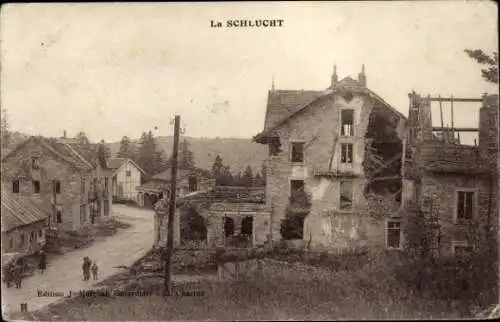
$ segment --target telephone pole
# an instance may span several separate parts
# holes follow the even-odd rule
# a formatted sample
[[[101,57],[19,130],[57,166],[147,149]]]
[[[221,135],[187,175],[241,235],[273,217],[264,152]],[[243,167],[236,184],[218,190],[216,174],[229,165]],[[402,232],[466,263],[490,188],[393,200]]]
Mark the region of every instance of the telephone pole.
[[[174,246],[173,241],[174,228],[173,224],[176,207],[176,193],[178,158],[178,152],[180,129],[180,116],[176,115],[175,117],[173,150],[171,162],[171,183],[169,204],[167,237],[166,254],[164,289],[164,295],[172,295],[172,275],[173,267],[172,263],[173,251]]]

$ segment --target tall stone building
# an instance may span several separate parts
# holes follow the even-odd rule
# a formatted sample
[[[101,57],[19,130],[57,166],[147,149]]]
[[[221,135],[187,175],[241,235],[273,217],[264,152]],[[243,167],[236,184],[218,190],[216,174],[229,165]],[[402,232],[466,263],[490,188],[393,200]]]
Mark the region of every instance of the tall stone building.
[[[266,205],[271,211],[270,235],[272,240],[280,240],[284,220],[292,213],[297,231],[295,238],[301,239],[314,248],[350,248],[364,246],[400,248],[402,244],[402,232],[399,218],[380,220],[361,214],[366,207],[366,195],[370,192],[400,201],[401,183],[402,142],[405,134],[406,118],[367,87],[367,78],[363,67],[357,80],[347,76],[339,82],[335,66],[330,85],[326,90],[314,91],[292,90],[269,90],[264,130],[254,137],[254,141],[268,146],[269,154],[266,160]],[[302,194],[305,202],[297,204],[296,196]]]
[[[18,146],[2,159],[2,180],[4,185],[14,195],[26,197],[37,206],[45,210],[50,214],[48,222],[51,229],[72,230],[78,230],[84,226],[104,216],[109,216],[112,210],[111,173],[106,164],[97,157],[97,146],[91,144],[85,145],[78,144],[68,138],[52,139],[33,136]]]

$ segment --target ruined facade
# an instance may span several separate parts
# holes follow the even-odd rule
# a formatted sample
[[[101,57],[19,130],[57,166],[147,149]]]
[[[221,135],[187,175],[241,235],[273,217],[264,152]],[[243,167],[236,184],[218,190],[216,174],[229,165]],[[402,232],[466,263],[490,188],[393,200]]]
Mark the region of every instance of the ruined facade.
[[[485,245],[487,235],[497,235],[498,222],[498,95],[486,95],[481,98],[440,98],[423,97],[412,92],[409,96],[410,102],[408,136],[405,146],[405,159],[403,169],[404,178],[403,191],[403,203],[410,216],[418,216],[424,219],[430,238],[430,248],[433,253],[445,255],[472,251]],[[466,103],[481,106],[479,113],[479,123],[477,128],[457,128],[451,127],[437,127],[432,125],[431,102],[449,102],[453,113],[453,103]],[[459,132],[478,132],[478,143],[466,145],[460,142]]]
[[[2,159],[2,181],[5,187],[15,196],[26,197],[38,207],[50,214],[48,219],[49,229],[76,230],[97,220],[103,216],[108,216],[112,212],[111,173],[105,164],[98,161],[95,146],[82,147],[67,140],[51,139],[40,137],[32,137],[18,146]]]
[[[405,132],[406,118],[366,87],[366,78],[364,67],[357,80],[347,77],[339,81],[335,69],[332,77],[331,86],[324,91],[274,90],[269,91],[264,130],[253,139],[257,142],[268,145],[269,153],[266,163],[266,205],[272,214],[269,232],[272,240],[282,239],[281,227],[296,191],[304,190],[309,204],[302,212],[307,214],[298,225],[303,225],[301,238],[313,248],[349,248],[367,245],[385,247],[388,235],[393,236],[392,229],[396,231],[397,244],[390,244],[397,249],[401,246],[401,231],[397,229],[400,223],[374,219],[362,213],[366,206],[366,194],[372,192],[397,198],[401,192],[401,175],[402,141]]]
[[[153,208],[156,202],[163,198],[168,198],[171,185],[171,169],[154,175],[151,180],[137,187],[138,195],[138,202],[141,207]],[[215,180],[206,176],[198,169],[191,170],[183,169],[179,169],[177,173],[177,181],[176,185],[177,193],[177,197],[182,197],[188,194],[198,191],[205,191],[213,186],[215,182]]]
[[[175,246],[215,247],[220,246],[249,247],[264,244],[268,239],[268,234],[270,226],[270,214],[264,202],[264,190],[260,188],[226,187],[213,187],[213,188],[188,194],[178,199],[173,225],[174,231],[174,242]],[[168,200],[164,199],[156,204],[155,216],[154,241],[155,245],[162,246],[166,245],[168,226]],[[244,242],[238,245],[231,243],[238,239]]]

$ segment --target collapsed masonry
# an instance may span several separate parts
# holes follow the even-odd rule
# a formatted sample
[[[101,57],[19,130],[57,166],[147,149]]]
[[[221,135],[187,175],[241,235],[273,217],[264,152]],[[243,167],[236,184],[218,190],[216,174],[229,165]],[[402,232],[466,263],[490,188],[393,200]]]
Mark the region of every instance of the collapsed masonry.
[[[498,223],[498,95],[485,95],[481,98],[461,98],[423,97],[413,92],[409,95],[410,101],[408,127],[408,135],[405,146],[403,172],[403,205],[409,210],[408,217],[423,218],[422,224],[428,229],[430,251],[435,254],[447,254],[471,251],[476,248],[480,248],[491,242],[491,238],[496,238]],[[479,113],[479,128],[454,127],[454,103],[482,104]],[[449,103],[451,107],[451,126],[444,126],[443,117],[443,103]],[[440,126],[433,126],[432,102],[439,104]],[[478,134],[478,142],[464,144],[460,138],[474,132]]]
[[[366,246],[386,246],[386,235],[385,222],[361,214],[370,194],[383,195],[397,203],[401,196],[402,179],[401,175],[402,151],[406,122],[406,118],[366,86],[367,80],[363,69],[356,80],[348,76],[339,81],[334,67],[331,85],[324,91],[282,90],[273,89],[269,91],[264,131],[254,137],[254,141],[269,146],[269,155],[265,162],[267,171],[266,178],[266,205],[271,211],[270,239],[277,241],[282,238],[286,229],[282,229],[284,223],[298,227],[298,232],[288,238],[299,238],[312,248],[348,248]],[[396,239],[394,247],[401,246],[401,235],[398,229]],[[308,198],[296,198],[303,191]],[[390,222],[396,227],[400,227],[400,222]],[[301,206],[297,199],[305,200]]]

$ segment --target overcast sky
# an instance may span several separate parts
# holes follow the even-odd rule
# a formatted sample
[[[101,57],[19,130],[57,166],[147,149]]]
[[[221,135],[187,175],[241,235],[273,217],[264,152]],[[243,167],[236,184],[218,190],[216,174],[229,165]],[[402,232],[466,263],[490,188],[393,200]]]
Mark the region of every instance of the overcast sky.
[[[480,76],[480,67],[463,53],[463,48],[480,48],[490,51],[498,51],[497,29],[497,8],[493,2],[477,1],[444,1],[440,2],[229,3],[77,4],[22,4],[2,7],[1,22],[2,47],[1,106],[7,109],[11,129],[30,134],[60,136],[65,128],[70,136],[81,130],[86,131],[91,140],[115,141],[124,136],[139,137],[141,133],[156,128],[154,135],[171,135],[173,130],[170,121],[176,113],[180,114],[188,136],[201,137],[250,137],[262,130],[268,93],[274,73],[276,89],[299,89],[322,90],[329,86],[333,63],[337,65],[339,77],[351,76],[356,79],[362,64],[366,65],[367,85],[397,109],[407,116],[408,93],[413,89],[422,94],[480,97],[483,92],[495,93],[496,87],[485,83]],[[230,19],[284,19],[283,28],[210,28],[210,20],[225,20]],[[457,105],[455,126],[475,126],[477,106],[467,107],[460,112]]]

